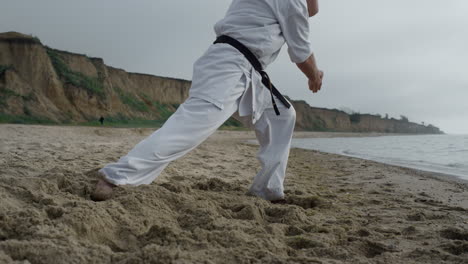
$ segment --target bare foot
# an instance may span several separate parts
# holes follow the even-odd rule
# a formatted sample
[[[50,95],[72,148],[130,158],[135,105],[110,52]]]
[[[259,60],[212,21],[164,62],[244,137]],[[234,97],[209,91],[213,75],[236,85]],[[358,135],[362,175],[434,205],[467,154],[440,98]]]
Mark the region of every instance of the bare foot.
[[[100,179],[96,185],[94,192],[91,195],[91,199],[94,201],[104,201],[109,199],[112,198],[113,192],[113,188],[117,186],[113,184],[106,181],[102,179]]]

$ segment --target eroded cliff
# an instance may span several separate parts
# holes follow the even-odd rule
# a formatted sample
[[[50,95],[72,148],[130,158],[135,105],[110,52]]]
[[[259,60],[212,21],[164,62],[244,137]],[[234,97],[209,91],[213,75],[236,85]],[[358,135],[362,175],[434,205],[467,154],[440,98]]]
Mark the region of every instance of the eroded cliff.
[[[19,33],[9,32],[0,35],[0,87],[0,111],[4,116],[19,117],[29,117],[39,120],[48,120],[59,123],[66,122],[80,122],[95,120],[101,116],[127,118],[136,118],[156,120],[166,117],[170,113],[188,96],[189,81],[132,73],[105,65],[102,59],[56,50],[42,45],[37,39]]]
[[[190,85],[190,81],[127,72],[105,65],[102,59],[57,50],[44,46],[37,38],[14,32],[0,33],[0,121],[5,122],[26,122],[79,123],[96,120],[101,116],[116,120],[127,120],[131,119],[163,121],[187,98]],[[377,116],[367,115],[351,116],[341,111],[315,108],[302,101],[292,101],[297,111],[297,130],[368,132],[421,133],[440,133],[439,129],[433,126],[426,126],[394,119],[383,119]]]

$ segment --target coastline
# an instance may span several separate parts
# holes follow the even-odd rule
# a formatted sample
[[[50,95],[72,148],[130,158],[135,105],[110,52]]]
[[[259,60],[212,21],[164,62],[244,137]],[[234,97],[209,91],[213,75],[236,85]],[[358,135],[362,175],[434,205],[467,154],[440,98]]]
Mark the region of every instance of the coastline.
[[[253,132],[237,131],[219,131],[187,156],[170,164],[153,185],[118,188],[115,199],[97,204],[88,199],[96,179],[95,171],[107,163],[116,160],[142,139],[151,133],[154,129],[0,125],[0,231],[0,262],[29,261],[35,263],[80,262],[119,263],[151,262],[172,263],[426,263],[468,263],[468,195],[466,185],[434,174],[355,158],[310,150],[292,149],[285,184],[288,203],[276,205],[244,194],[259,167],[255,155],[258,148],[244,142],[255,137]]]
[[[368,159],[352,155],[332,153],[323,151],[296,147],[300,149],[316,151],[323,153],[326,153],[346,157],[369,161],[390,166],[397,167],[404,170],[408,170],[408,174],[415,174],[434,179],[442,181],[446,181],[450,182],[464,185],[468,187],[468,180],[460,178],[461,176],[452,174],[435,171],[425,170],[420,168],[404,166],[403,165],[387,163],[381,161]],[[422,134],[410,134],[388,133],[360,133],[324,132],[304,132],[300,131],[294,133],[294,138],[300,139],[315,138],[339,138],[374,137],[397,136],[417,136]],[[248,139],[248,144],[258,145],[258,143],[254,137]]]
[[[391,180],[398,182],[399,186],[406,184],[407,189],[415,192],[419,191],[426,194],[429,197],[436,197],[441,200],[441,202],[449,204],[453,206],[460,206],[468,210],[468,180],[463,179],[458,176],[445,173],[437,172],[402,166],[395,164],[391,164],[353,156],[351,155],[337,154],[314,150],[299,148],[295,148],[309,151],[349,158],[353,160],[358,160],[370,162],[377,166],[381,166],[392,170],[402,172],[398,175],[393,175]],[[295,134],[294,138],[324,138],[347,137],[369,137],[392,136],[409,136],[405,134],[365,133],[345,133],[299,132],[298,136]],[[407,181],[406,176],[417,178],[420,181],[434,180],[443,184],[439,186],[432,183],[428,186],[424,184],[420,184],[412,181]],[[467,194],[457,195],[450,194],[445,190],[449,189],[446,185],[454,185]]]

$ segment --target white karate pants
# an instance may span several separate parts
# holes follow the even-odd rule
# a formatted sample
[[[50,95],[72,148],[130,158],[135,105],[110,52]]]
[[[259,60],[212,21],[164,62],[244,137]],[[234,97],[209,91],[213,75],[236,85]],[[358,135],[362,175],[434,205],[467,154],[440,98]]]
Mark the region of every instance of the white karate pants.
[[[209,102],[195,97],[189,97],[166,122],[162,127],[140,142],[125,156],[121,158],[115,163],[108,164],[100,170],[104,175],[107,181],[117,185],[134,185],[151,184],[169,163],[183,156],[196,147],[211,135],[229,118],[238,110],[239,101],[246,87],[246,80],[244,76],[235,88],[229,94],[225,101],[223,110]],[[254,126],[257,138],[260,144],[260,148],[257,155],[262,167],[255,177],[249,190],[250,194],[255,195],[267,200],[276,200],[284,198],[284,189],[283,185],[295,122],[295,111],[293,107],[287,109],[278,101],[281,115],[277,116],[272,107],[267,108]]]

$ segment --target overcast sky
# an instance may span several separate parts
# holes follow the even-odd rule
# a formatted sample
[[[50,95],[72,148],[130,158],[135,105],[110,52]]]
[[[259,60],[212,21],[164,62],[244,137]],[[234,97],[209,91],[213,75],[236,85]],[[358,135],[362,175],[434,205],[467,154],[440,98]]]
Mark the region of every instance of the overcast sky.
[[[272,78],[281,91],[294,99],[306,100],[311,106],[331,108],[349,108],[362,113],[385,114],[398,118],[402,115],[408,116],[411,121],[434,124],[449,133],[468,133],[468,0],[392,0],[322,0],[320,14],[311,19],[311,40],[319,67],[327,74],[321,93],[313,94],[308,91],[306,79],[289,60],[285,48],[275,63],[268,69]],[[0,32],[15,31],[38,36],[44,44],[55,48],[103,58],[108,65],[131,71],[178,78],[191,79],[193,62],[204,52],[214,39],[213,24],[224,16],[231,0],[79,0],[15,0],[2,2],[0,13]]]

